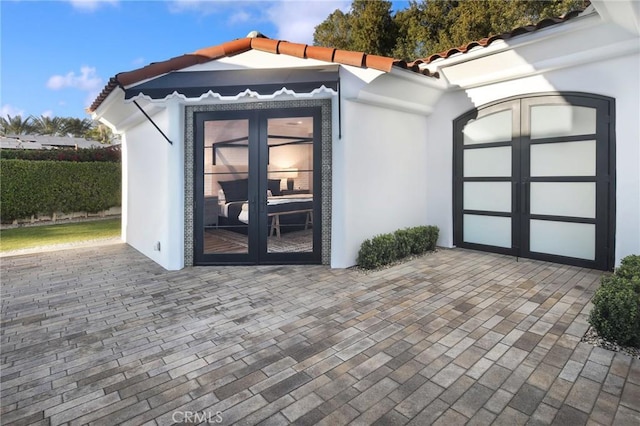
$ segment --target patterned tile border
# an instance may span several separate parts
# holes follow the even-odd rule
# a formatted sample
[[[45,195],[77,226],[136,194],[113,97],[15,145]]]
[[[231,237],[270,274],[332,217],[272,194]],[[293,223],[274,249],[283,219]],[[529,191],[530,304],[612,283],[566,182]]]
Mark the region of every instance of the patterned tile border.
[[[194,137],[194,113],[199,112],[287,109],[315,107],[321,107],[322,127],[322,156],[321,160],[322,176],[321,185],[322,195],[321,204],[322,222],[321,254],[322,264],[330,264],[331,238],[332,174],[332,130],[331,99],[306,100],[269,101],[190,106],[185,107],[185,171],[185,198],[184,203],[185,215],[184,232],[185,236],[184,255],[185,266],[192,266],[194,259],[194,159],[195,142]]]

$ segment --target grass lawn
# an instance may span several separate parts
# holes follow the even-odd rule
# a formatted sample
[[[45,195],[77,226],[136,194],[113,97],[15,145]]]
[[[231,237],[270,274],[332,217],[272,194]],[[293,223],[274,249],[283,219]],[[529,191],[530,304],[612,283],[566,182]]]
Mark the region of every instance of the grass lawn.
[[[0,252],[31,248],[41,246],[79,242],[98,239],[119,237],[121,233],[121,222],[119,218],[117,219],[112,219],[52,225],[23,227],[3,230],[0,230]]]

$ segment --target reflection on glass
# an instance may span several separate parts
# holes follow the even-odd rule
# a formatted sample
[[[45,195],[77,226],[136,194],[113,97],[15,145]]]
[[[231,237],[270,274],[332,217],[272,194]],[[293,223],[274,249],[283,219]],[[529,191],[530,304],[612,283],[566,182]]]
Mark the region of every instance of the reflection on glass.
[[[225,120],[209,121],[205,123],[204,132],[204,219],[203,223],[204,241],[204,252],[209,254],[234,253],[248,253],[248,218],[249,214],[248,191],[248,119],[240,120]]]
[[[562,105],[541,105],[531,107],[531,139],[553,137],[594,134],[596,131],[596,109],[582,106]]]
[[[463,131],[464,141],[465,145],[484,143],[510,141],[512,138],[512,110],[506,110],[484,116],[478,119],[470,120],[465,126]]]
[[[267,206],[266,211],[268,228],[267,249],[268,253],[305,252],[313,252],[313,117],[289,117],[268,120],[268,150],[269,162],[267,170]]]

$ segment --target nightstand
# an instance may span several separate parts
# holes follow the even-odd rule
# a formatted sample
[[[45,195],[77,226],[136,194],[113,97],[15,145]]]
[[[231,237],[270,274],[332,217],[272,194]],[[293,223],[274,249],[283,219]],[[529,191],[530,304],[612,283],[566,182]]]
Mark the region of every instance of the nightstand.
[[[205,196],[204,203],[204,216],[203,220],[204,226],[218,226],[218,213],[219,209],[218,202],[218,197],[212,196]]]

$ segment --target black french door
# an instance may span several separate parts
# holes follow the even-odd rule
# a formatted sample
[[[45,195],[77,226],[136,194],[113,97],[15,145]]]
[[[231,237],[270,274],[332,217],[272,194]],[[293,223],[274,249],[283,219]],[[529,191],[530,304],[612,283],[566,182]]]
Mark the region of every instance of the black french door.
[[[194,162],[194,263],[198,265],[229,264],[266,264],[321,263],[321,111],[319,107],[264,110],[243,110],[194,113],[194,135],[195,147]]]
[[[454,241],[456,246],[606,270],[613,266],[615,207],[614,103],[612,99],[593,95],[572,93],[535,96],[503,101],[467,113],[454,121]]]

